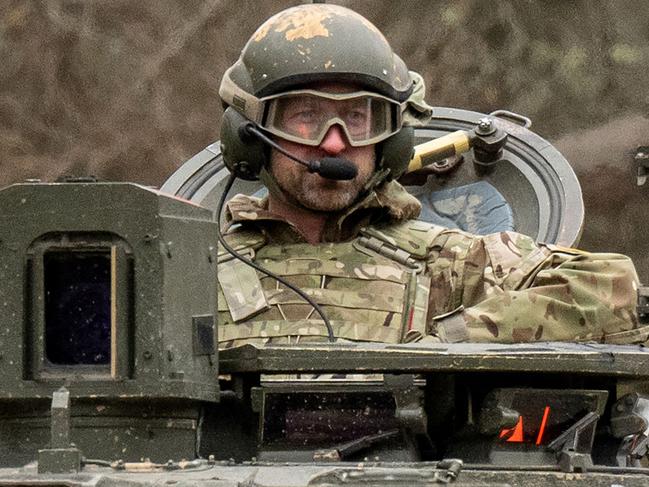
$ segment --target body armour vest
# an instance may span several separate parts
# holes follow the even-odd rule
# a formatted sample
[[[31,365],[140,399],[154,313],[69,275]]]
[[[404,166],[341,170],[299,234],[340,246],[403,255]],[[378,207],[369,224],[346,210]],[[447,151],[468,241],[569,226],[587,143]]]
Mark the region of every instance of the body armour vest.
[[[336,337],[348,340],[395,343],[416,340],[425,334],[430,282],[425,272],[425,262],[431,243],[445,228],[413,220],[403,223],[363,228],[359,236],[349,242],[313,244],[268,244],[260,232],[240,230],[225,236],[230,244],[240,253],[299,287],[319,304],[329,319]],[[327,329],[313,307],[274,279],[259,273],[220,248],[218,270],[219,289],[218,300],[218,326],[220,347],[225,348],[251,343],[260,345],[268,342],[295,343],[302,341],[327,341]]]

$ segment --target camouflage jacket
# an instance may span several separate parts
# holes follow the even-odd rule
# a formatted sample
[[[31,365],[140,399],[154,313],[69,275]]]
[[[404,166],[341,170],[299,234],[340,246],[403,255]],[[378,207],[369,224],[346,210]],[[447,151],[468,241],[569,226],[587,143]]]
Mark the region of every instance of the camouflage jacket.
[[[417,339],[461,342],[593,341],[615,343],[642,343],[648,338],[649,326],[639,326],[636,312],[638,279],[633,265],[627,257],[610,253],[599,254],[534,242],[531,238],[512,232],[497,233],[485,236],[474,236],[462,231],[425,224],[427,239],[410,242],[423,258],[424,266],[423,273],[429,281],[428,304],[423,332]],[[373,228],[384,240],[390,241],[390,230],[410,225],[416,232],[419,203],[395,181],[385,185],[342,214],[333,214],[325,229],[325,241],[344,243],[356,238],[364,229]],[[267,210],[266,201],[239,194],[229,202],[227,216],[230,227],[229,236],[251,231],[263,236],[264,246],[304,243],[299,229]],[[246,343],[245,333],[235,338],[220,336],[224,346],[234,346]]]

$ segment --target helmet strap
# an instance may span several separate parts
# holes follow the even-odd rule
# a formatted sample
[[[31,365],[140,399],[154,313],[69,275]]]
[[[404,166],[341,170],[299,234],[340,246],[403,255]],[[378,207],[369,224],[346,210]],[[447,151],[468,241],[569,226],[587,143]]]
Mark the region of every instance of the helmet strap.
[[[375,171],[371,178],[367,182],[364,186],[361,194],[367,194],[386,180],[390,172],[390,168],[381,168],[380,164],[377,164],[377,168],[380,168],[379,170]]]
[[[261,170],[259,174],[259,179],[264,185],[267,189],[270,195],[283,201],[288,203],[284,194],[282,190],[276,180],[272,175],[268,168],[264,166]]]

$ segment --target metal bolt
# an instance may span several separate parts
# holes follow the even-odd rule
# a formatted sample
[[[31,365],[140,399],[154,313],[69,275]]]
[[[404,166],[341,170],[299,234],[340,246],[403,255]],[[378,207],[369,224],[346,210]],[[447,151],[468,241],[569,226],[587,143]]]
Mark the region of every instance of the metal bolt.
[[[493,124],[492,120],[488,118],[484,118],[480,120],[479,123],[480,128],[484,129],[488,129],[492,128]]]
[[[487,135],[493,133],[495,130],[495,126],[493,120],[486,117],[479,120],[477,128],[477,132],[482,135]]]

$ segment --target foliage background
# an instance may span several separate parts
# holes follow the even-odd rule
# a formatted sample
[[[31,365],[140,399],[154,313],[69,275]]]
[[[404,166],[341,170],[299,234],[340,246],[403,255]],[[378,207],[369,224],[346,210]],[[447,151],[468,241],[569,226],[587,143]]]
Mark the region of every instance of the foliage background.
[[[236,59],[244,42],[262,21],[279,10],[302,2],[275,0],[0,0],[0,186],[34,177],[50,181],[63,174],[94,175],[111,180],[130,180],[158,186],[185,160],[218,138],[221,108],[216,94],[221,73]],[[642,0],[460,0],[453,2],[425,0],[351,0],[330,2],[349,6],[376,23],[409,66],[421,72],[427,82],[429,103],[439,106],[452,106],[485,112],[506,108],[533,118],[535,131],[555,143],[573,165],[582,183],[587,212],[582,247],[595,250],[612,249],[633,255],[645,281],[649,281],[646,205],[649,188],[635,186],[633,155],[638,145],[649,145],[649,84],[647,80],[649,57],[649,2]]]

